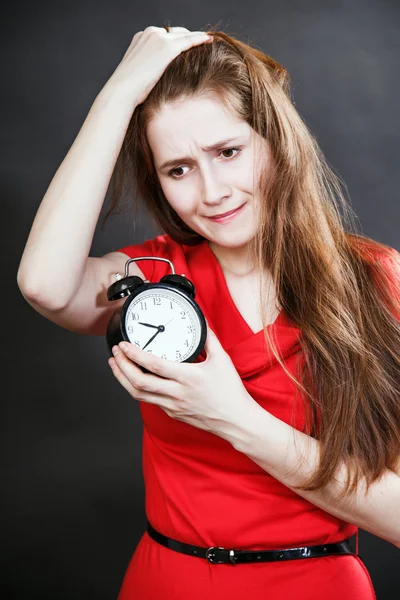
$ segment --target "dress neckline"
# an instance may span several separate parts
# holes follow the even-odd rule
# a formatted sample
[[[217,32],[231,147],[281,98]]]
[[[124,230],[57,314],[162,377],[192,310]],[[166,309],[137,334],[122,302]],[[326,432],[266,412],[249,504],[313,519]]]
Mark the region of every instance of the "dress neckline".
[[[225,278],[225,275],[219,262],[216,256],[212,250],[207,239],[206,238],[203,242],[205,249],[214,265],[215,271],[219,277],[219,281],[222,287],[228,303],[227,309],[234,313],[236,317],[241,323],[243,327],[247,332],[249,336],[259,336],[264,333],[264,329],[254,332],[249,325],[240,312],[231,295]],[[284,309],[281,309],[274,321],[266,326],[269,329],[276,328],[277,326],[288,327],[289,323],[285,317]]]

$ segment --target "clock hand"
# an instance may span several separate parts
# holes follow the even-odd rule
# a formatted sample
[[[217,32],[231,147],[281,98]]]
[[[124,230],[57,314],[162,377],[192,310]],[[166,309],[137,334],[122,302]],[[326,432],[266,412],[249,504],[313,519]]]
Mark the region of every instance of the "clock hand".
[[[159,327],[148,323],[139,322],[137,323],[148,327],[155,328],[157,329]]]
[[[160,332],[164,331],[164,326],[162,325],[157,328],[158,330],[148,341],[142,349],[143,350],[151,343]]]
[[[164,331],[165,330],[165,326],[164,325],[156,326],[145,324],[151,327],[156,327],[158,331],[151,337],[142,349],[143,350],[152,342],[159,333]],[[166,325],[172,321],[173,319],[169,320]],[[145,323],[140,323],[143,324]]]

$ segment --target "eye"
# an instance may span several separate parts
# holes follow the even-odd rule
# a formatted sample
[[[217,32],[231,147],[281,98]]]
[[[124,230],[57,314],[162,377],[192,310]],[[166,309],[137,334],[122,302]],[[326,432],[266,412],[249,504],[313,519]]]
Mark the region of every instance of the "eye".
[[[178,179],[182,178],[182,177],[174,175],[174,173],[180,169],[182,169],[185,167],[178,167],[173,169],[168,172],[168,176],[174,179]]]
[[[232,148],[221,149],[221,153],[225,152],[236,151],[236,155],[235,153],[234,155],[229,157],[224,157],[228,160],[232,160],[231,159],[236,157],[241,151],[241,149],[239,148],[234,147]],[[181,179],[184,177],[174,175],[174,173],[180,169],[186,168],[184,167],[177,167],[175,168],[170,170],[167,175],[172,178],[175,179]]]
[[[241,149],[238,148],[228,148],[221,151],[222,152],[236,151],[235,150],[237,151],[237,154],[233,156],[238,156],[236,155],[240,153]],[[225,157],[228,158],[234,158],[232,157]]]

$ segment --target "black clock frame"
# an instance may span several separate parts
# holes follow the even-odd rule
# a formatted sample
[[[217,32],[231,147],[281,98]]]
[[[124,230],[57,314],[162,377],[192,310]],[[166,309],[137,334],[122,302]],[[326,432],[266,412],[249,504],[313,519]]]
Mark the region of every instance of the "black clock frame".
[[[125,321],[126,313],[130,304],[136,296],[151,289],[159,290],[163,289],[171,291],[181,296],[192,306],[198,318],[201,332],[199,343],[196,349],[188,358],[183,361],[175,361],[178,362],[194,362],[201,353],[205,344],[207,333],[207,326],[205,318],[197,302],[187,293],[183,292],[176,286],[161,281],[157,283],[144,283],[138,287],[127,296],[125,303],[114,312],[108,324],[106,334],[106,341],[108,350],[110,357],[113,356],[111,348],[123,341],[131,342],[125,328]],[[143,371],[148,372],[144,367],[138,365]]]

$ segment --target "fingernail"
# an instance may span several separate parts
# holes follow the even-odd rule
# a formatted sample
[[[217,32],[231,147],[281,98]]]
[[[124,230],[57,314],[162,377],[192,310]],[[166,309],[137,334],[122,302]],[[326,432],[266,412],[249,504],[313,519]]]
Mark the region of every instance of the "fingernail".
[[[122,341],[119,345],[119,346],[122,350],[126,352],[127,351],[129,350],[129,347],[127,343],[123,342]]]
[[[115,357],[119,352],[119,350],[118,346],[114,346],[112,349],[112,352]]]

